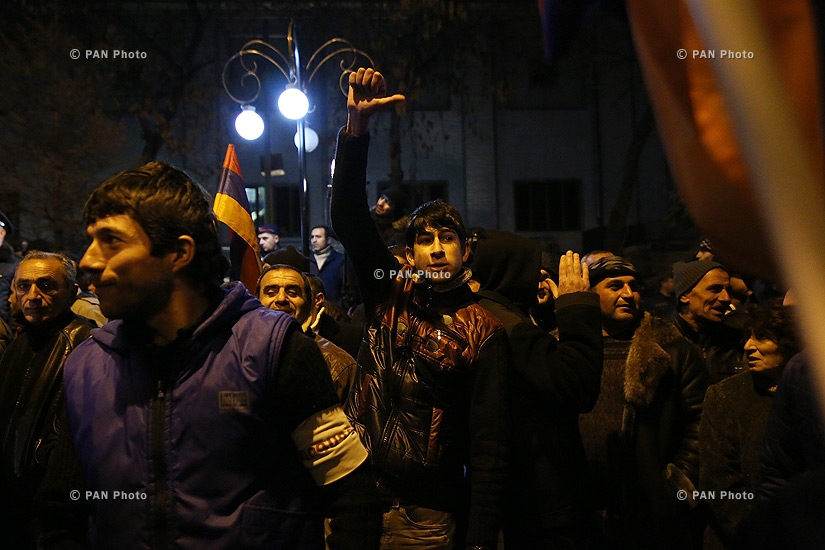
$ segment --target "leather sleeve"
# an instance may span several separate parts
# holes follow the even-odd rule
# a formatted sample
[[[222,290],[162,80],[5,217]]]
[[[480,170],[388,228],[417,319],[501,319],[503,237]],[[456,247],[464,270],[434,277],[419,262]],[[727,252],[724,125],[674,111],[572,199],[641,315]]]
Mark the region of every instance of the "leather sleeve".
[[[672,352],[676,362],[676,371],[681,388],[682,418],[684,429],[680,446],[671,461],[695,486],[698,482],[699,470],[699,433],[704,397],[710,381],[701,353],[696,347],[686,341],[679,341]]]

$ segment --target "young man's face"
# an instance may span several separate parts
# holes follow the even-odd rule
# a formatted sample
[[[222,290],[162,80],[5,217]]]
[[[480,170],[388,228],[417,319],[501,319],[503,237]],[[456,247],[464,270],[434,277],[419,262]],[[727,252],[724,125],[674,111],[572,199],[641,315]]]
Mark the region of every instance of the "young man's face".
[[[36,324],[46,322],[56,318],[70,308],[75,297],[77,289],[76,285],[67,285],[64,276],[63,265],[56,259],[32,259],[21,262],[17,268],[13,285],[14,294],[24,317],[29,323]]]
[[[641,314],[640,303],[641,305],[640,285],[636,278],[630,275],[615,277],[609,277],[599,282],[593,289],[599,296],[600,304],[604,326],[610,328],[609,332],[613,332],[617,329],[621,330],[622,327],[631,325]]]
[[[260,284],[260,291],[258,297],[264,306],[270,309],[287,313],[302,323],[309,317],[311,311],[312,303],[305,294],[304,280],[298,272],[288,268],[275,268],[264,274]]]
[[[430,282],[435,284],[447,282],[459,272],[470,253],[469,247],[465,247],[454,230],[447,228],[436,229],[428,226],[423,233],[416,236],[413,247],[407,249],[407,261],[415,267],[416,271],[423,272]]]
[[[329,240],[324,229],[322,228],[316,228],[311,231],[311,235],[310,242],[313,252],[317,253],[326,248],[329,243]]]
[[[262,254],[268,253],[274,251],[278,245],[279,241],[279,236],[272,233],[260,233],[258,236],[259,243],[259,247]]]
[[[731,304],[730,291],[730,277],[725,270],[717,268],[708,271],[698,283],[688,292],[679,298],[680,303],[688,305],[686,316],[696,324],[712,324],[721,323]]]
[[[100,219],[88,226],[87,232],[92,241],[80,262],[80,267],[89,272],[104,315],[111,319],[137,319],[147,321],[162,310],[169,302],[173,286],[174,273],[173,266],[175,251],[158,257],[151,255],[151,242],[141,225],[129,215],[119,214]]]
[[[377,201],[375,207],[375,213],[379,215],[388,215],[392,212],[392,207],[390,203],[385,196],[382,195]]]

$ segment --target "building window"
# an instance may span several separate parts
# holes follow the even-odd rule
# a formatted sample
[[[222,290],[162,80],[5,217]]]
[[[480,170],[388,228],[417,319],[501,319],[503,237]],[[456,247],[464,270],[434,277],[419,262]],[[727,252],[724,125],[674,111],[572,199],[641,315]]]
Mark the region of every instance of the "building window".
[[[265,223],[277,223],[281,237],[300,236],[301,228],[300,215],[301,211],[300,200],[300,188],[294,185],[275,185],[270,187],[269,192],[265,186],[246,187],[246,191],[253,220],[256,226]]]
[[[529,232],[548,231],[576,231],[581,230],[581,180],[575,179],[555,179],[553,180],[522,180],[514,182],[514,201],[516,230]]]

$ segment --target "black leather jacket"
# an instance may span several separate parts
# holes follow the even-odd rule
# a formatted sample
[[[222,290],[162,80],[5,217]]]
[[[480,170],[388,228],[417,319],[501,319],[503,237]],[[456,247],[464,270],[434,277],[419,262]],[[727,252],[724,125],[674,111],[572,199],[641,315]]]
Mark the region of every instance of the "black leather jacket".
[[[85,524],[83,502],[68,499],[71,490],[83,491],[83,480],[71,446],[65,414],[65,396],[63,386],[63,365],[68,355],[89,335],[94,325],[68,311],[52,321],[35,326],[22,322],[20,333],[9,345],[0,362],[0,489],[0,516],[9,523],[4,533],[9,547],[34,547],[35,541],[49,540],[54,544],[82,541]]]
[[[63,403],[62,370],[66,358],[75,347],[89,336],[93,326],[86,320],[68,311],[53,321],[35,326],[24,323],[21,332],[9,345],[0,363],[0,371],[3,375],[0,385],[0,452],[3,476],[18,478],[30,473],[43,459],[44,449],[40,448],[54,430],[53,424]]]

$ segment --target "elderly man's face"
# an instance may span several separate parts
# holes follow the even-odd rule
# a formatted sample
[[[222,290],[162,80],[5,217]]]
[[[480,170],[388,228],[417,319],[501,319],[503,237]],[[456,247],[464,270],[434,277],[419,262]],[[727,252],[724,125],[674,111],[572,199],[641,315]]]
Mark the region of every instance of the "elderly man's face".
[[[76,296],[76,285],[68,285],[65,280],[62,263],[55,259],[34,259],[24,261],[19,264],[14,280],[14,290],[17,302],[24,317],[29,323],[36,324],[47,322],[57,317],[69,309]]]
[[[259,298],[264,306],[270,309],[287,313],[302,323],[307,320],[311,312],[312,303],[305,291],[304,280],[298,272],[292,269],[279,267],[266,272],[260,282]]]
[[[730,289],[730,278],[727,272],[723,269],[716,268],[708,271],[698,283],[688,292],[679,298],[680,303],[688,305],[687,317],[689,322],[696,324],[712,324],[721,323],[731,304]]]

